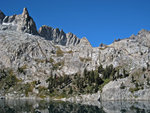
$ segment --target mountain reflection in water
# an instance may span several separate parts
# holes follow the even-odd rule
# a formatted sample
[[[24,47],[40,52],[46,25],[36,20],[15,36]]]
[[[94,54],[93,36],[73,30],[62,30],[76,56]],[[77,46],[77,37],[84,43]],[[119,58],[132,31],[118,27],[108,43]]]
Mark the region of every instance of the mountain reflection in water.
[[[150,102],[146,101],[141,101],[137,102],[131,101],[109,101],[100,103],[96,102],[91,102],[77,103],[63,102],[53,101],[47,102],[47,101],[29,100],[0,100],[0,113],[150,113]]]

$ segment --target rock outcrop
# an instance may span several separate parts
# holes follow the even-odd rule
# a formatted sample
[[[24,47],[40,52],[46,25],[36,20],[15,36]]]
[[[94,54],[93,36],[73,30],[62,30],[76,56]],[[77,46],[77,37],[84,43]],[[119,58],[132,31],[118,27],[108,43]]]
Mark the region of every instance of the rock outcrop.
[[[24,7],[23,12],[21,15],[5,16],[6,17],[2,19],[3,21],[2,20],[3,29],[8,29],[15,30],[17,31],[31,34],[36,35],[38,34],[37,31],[35,23],[31,17],[29,15],[27,8],[25,8]]]
[[[50,40],[55,44],[57,44],[65,46],[74,46],[78,44],[79,44],[80,40],[80,39],[75,36],[75,35],[71,33],[67,33],[67,34],[63,32],[65,31],[61,30],[61,32],[58,28],[54,29],[50,27],[43,25],[45,26],[40,27],[39,32],[40,36],[44,37],[45,39]]]

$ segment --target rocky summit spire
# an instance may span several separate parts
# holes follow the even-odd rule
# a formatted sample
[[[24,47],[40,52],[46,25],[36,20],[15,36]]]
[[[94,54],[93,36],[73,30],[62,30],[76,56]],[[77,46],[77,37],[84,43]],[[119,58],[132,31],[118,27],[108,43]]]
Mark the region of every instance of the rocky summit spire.
[[[9,26],[8,28],[7,26],[7,29],[14,30],[21,32],[27,33],[35,35],[39,34],[38,33],[36,29],[36,25],[33,19],[29,15],[27,8],[24,8],[22,14],[20,15],[16,15],[8,16],[4,17],[6,16],[1,12],[0,13],[0,24]]]
[[[27,8],[24,8],[23,10],[22,17],[27,18],[29,17],[29,14]]]
[[[38,34],[36,29],[36,25],[33,19],[32,18],[31,16],[30,18],[27,8],[24,8],[22,14],[21,22],[22,23],[18,24],[18,26],[17,30],[28,33],[35,35],[37,35]]]
[[[0,23],[1,25],[4,18],[5,18],[5,14],[0,10]]]

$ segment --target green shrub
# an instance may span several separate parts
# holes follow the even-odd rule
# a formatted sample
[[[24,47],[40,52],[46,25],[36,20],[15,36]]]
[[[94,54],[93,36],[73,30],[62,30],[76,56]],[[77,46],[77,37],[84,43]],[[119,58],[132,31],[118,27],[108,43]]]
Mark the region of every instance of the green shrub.
[[[122,82],[120,86],[120,89],[125,89],[125,86],[123,82]]]
[[[7,75],[6,77],[1,80],[0,88],[1,87],[2,89],[2,87],[6,90],[11,89],[9,88],[16,86],[14,85],[18,85],[17,84],[20,80],[14,75]]]
[[[34,60],[38,63],[43,63],[47,61],[44,59],[36,59]]]
[[[18,72],[20,73],[24,73],[25,75],[25,69],[27,69],[27,65],[23,65],[22,67],[18,67]]]
[[[150,87],[150,79],[148,78],[146,79],[147,85],[149,85]]]
[[[43,86],[39,86],[38,88],[39,92],[37,96],[41,98],[44,98],[49,95],[48,89],[47,88]]]
[[[70,85],[68,94],[72,94],[73,92],[73,90],[71,86]]]
[[[85,62],[91,61],[93,59],[91,58],[87,58],[79,57],[80,61],[82,62],[86,61]]]
[[[66,52],[70,54],[74,52],[71,50],[70,51]]]
[[[43,86],[39,86],[38,88],[39,92],[41,92],[47,90],[47,88]]]
[[[58,46],[57,49],[56,53],[57,57],[63,57],[64,53]]]
[[[99,90],[102,91],[103,87],[111,81],[111,79],[104,79],[103,82],[104,80],[103,84],[100,85]]]
[[[60,62],[53,64],[53,70],[55,70],[59,69],[64,66],[64,61]]]
[[[137,88],[129,88],[129,90],[131,93],[135,93],[134,92],[139,90],[139,88],[135,87]]]
[[[49,60],[50,63],[53,63],[54,61],[51,57]]]
[[[33,91],[33,87],[34,88],[30,83],[26,83],[24,87],[26,97],[27,95],[28,97],[28,93]]]

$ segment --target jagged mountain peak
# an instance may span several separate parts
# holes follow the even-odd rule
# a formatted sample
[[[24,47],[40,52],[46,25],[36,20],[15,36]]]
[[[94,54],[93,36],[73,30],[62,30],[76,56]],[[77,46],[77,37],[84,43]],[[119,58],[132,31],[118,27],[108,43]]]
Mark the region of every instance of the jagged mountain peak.
[[[51,27],[46,25],[42,25],[39,29],[39,33],[43,31],[41,30],[43,30],[46,29],[44,30],[49,29],[54,29]]]
[[[24,33],[28,33],[34,35],[38,35],[42,37],[47,40],[49,40],[53,42],[55,44],[66,46],[74,46],[78,44],[79,44],[80,40],[77,36],[72,33],[65,33],[61,28],[61,30],[58,28],[54,28],[44,25],[39,28],[39,31],[37,31],[35,22],[34,21],[31,16],[30,16],[28,11],[27,8],[24,8],[22,14],[9,16],[5,16],[3,12],[0,12],[0,21],[1,27],[0,25],[0,30],[8,30],[6,29],[10,30],[17,31]]]
[[[88,41],[86,37],[83,37],[82,40]]]
[[[138,35],[132,34],[129,38],[129,39],[133,39],[138,41],[141,42],[147,42],[147,40],[149,40],[149,36],[147,35],[150,35],[150,31],[149,31],[145,29],[141,29],[137,34]],[[149,42],[150,41],[148,41],[148,42]]]
[[[84,46],[85,45],[92,47],[90,43],[86,37],[82,37],[84,38],[81,38],[81,42]]]
[[[22,17],[27,18],[29,17],[29,14],[27,8],[24,8],[22,13]]]
[[[78,44],[79,44],[80,41],[81,40],[77,37],[72,33],[66,33],[61,29],[60,31],[59,28],[54,29],[54,28],[44,25],[41,27],[40,27],[39,31],[39,35],[43,37],[47,40],[51,40],[54,44],[57,44],[65,46],[74,46]]]
[[[2,24],[1,29],[4,30],[8,29],[10,30],[22,32],[31,34],[36,35],[38,34],[36,27],[36,25],[33,19],[29,15],[27,8],[24,8],[22,13],[21,15],[17,15],[7,16],[4,17],[4,14],[3,17],[5,18],[0,19],[1,21],[2,19],[1,24]]]
[[[146,30],[147,29],[143,29],[139,31],[138,34],[138,35],[150,33],[150,31]]]

